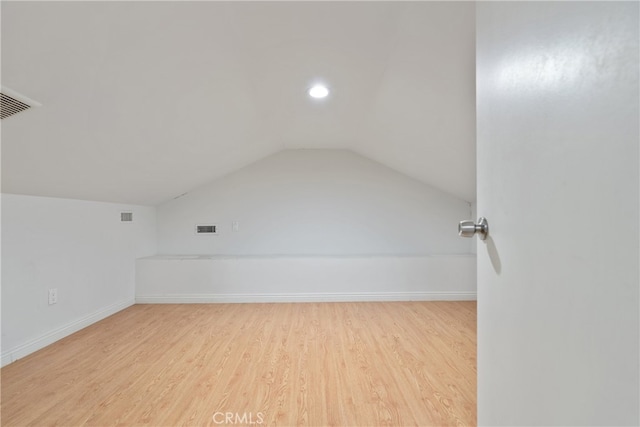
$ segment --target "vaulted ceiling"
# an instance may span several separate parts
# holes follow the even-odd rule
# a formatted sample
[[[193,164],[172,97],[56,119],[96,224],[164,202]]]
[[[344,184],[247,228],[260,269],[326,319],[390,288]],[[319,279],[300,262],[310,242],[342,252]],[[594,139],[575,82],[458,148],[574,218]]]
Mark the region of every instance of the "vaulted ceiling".
[[[41,106],[2,120],[2,187],[5,192],[57,197],[155,205],[278,151],[289,148],[346,148],[470,202],[475,200],[475,14],[473,2],[1,2],[2,85],[40,102]],[[314,82],[324,82],[332,89],[329,97],[320,101],[310,99],[305,92]]]

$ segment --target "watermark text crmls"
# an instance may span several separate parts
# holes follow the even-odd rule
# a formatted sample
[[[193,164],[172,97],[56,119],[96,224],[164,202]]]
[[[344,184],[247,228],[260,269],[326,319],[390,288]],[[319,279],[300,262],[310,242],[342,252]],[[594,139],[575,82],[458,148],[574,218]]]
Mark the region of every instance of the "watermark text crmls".
[[[215,412],[212,417],[214,424],[225,424],[256,425],[260,425],[264,423],[264,414],[261,412],[254,413],[252,412],[245,412],[241,413],[235,412]]]

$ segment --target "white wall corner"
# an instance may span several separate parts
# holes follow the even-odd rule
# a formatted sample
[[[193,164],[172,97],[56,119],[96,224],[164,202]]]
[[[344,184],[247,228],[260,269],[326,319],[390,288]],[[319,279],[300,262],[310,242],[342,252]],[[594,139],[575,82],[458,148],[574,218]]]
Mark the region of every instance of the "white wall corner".
[[[39,350],[76,332],[127,308],[135,304],[135,300],[131,298],[110,305],[93,313],[62,326],[8,350],[3,350],[1,354],[1,366],[4,366]]]

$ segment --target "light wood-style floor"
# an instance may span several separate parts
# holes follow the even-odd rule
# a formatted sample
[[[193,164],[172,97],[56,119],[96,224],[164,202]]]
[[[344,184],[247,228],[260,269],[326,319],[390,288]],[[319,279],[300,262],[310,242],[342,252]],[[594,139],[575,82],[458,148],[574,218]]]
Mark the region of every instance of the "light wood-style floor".
[[[1,369],[1,425],[53,425],[66,426],[147,425],[151,426],[216,425],[410,426],[476,425],[476,306],[475,302],[379,302],[367,303],[220,304],[164,305],[135,305],[8,366]]]

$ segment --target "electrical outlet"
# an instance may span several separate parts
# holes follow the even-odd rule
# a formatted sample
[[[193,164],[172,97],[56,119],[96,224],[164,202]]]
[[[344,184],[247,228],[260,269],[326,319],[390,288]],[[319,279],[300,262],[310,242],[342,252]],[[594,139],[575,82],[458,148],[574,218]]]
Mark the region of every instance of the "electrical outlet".
[[[56,304],[57,302],[57,288],[53,288],[48,290],[48,304],[51,305]]]
[[[232,231],[237,232],[239,231],[239,221],[233,221],[232,224]]]

